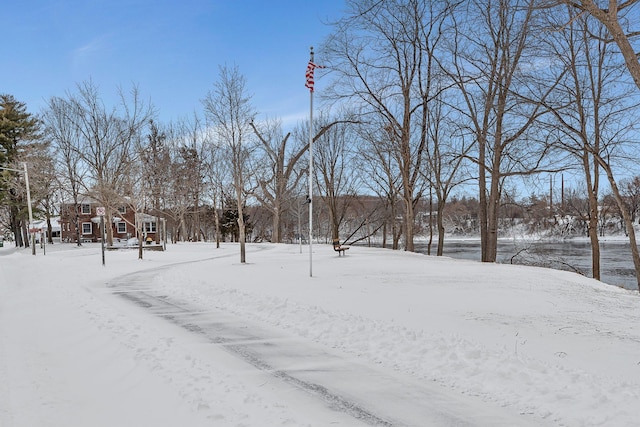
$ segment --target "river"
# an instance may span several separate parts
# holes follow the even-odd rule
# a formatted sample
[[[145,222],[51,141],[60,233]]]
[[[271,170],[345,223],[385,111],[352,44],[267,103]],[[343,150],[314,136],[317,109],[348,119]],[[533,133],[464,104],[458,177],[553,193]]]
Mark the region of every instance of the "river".
[[[512,257],[516,256],[513,263],[537,265],[579,272],[591,278],[591,247],[589,241],[579,240],[570,240],[559,242],[500,239],[498,245],[497,261],[501,263],[511,263]],[[601,256],[601,281],[613,285],[633,290],[638,290],[629,243],[621,240],[600,242]],[[476,239],[464,240],[445,239],[444,255],[454,258],[481,261],[480,241]],[[416,252],[427,253],[427,243],[423,241],[415,241]],[[436,253],[437,243],[432,243],[432,254]]]

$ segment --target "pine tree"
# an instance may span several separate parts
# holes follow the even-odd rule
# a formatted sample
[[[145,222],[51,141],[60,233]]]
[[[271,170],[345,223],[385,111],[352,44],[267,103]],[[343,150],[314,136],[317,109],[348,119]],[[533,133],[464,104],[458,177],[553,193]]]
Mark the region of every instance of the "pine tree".
[[[19,169],[19,160],[25,158],[25,153],[32,143],[39,138],[39,121],[28,112],[25,104],[16,100],[12,95],[0,94],[0,167]],[[28,245],[28,239],[23,240],[21,230],[25,228],[27,216],[26,198],[23,191],[18,189],[25,186],[21,183],[25,177],[16,172],[5,170],[0,170],[0,207],[8,211],[9,226],[13,233],[17,246]]]

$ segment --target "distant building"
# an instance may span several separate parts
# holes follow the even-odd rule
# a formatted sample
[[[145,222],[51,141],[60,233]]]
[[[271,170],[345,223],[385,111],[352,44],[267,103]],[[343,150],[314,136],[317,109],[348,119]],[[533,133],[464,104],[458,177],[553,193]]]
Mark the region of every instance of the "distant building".
[[[77,204],[69,203],[63,203],[60,210],[61,214],[60,221],[61,238],[63,242],[76,242],[76,228],[74,224],[77,218],[81,242],[101,242],[100,217],[96,209],[102,206],[98,202],[86,200]],[[155,217],[143,213],[137,215],[134,210],[126,206],[121,206],[110,220],[105,217],[105,227],[112,226],[114,240],[125,240],[133,237],[156,240],[158,229]],[[138,236],[136,224],[136,220],[141,221],[142,236]]]
[[[57,241],[61,240],[61,234],[60,217],[50,217],[51,229],[51,234],[52,240]],[[36,233],[36,241],[39,242],[40,237],[40,233],[48,233],[48,224],[46,220],[37,220],[33,222],[31,229],[39,230]]]

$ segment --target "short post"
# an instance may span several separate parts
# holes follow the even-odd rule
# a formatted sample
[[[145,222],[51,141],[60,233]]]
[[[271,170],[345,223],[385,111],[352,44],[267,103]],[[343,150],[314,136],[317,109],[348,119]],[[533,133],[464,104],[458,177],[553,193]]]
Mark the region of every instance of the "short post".
[[[104,234],[105,230],[105,226],[104,215],[100,216],[101,237],[101,245],[102,261],[102,265],[105,266],[105,238]]]
[[[106,208],[104,207],[98,207],[97,209],[96,207],[96,212],[100,217],[101,242],[102,265],[105,266],[105,224],[104,217],[106,212]]]
[[[162,228],[163,246],[163,250],[166,251],[167,236],[166,233],[166,218],[162,218]]]

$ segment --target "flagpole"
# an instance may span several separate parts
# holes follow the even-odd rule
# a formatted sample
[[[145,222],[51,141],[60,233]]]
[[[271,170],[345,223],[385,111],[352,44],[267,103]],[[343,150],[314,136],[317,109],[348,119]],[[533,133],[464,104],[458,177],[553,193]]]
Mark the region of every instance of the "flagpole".
[[[309,194],[308,198],[309,206],[309,274],[312,278],[312,250],[313,220],[313,206],[312,202],[313,196],[313,91],[313,87],[312,85],[310,92],[309,141]],[[314,64],[314,58],[313,45],[310,48],[310,62]]]

